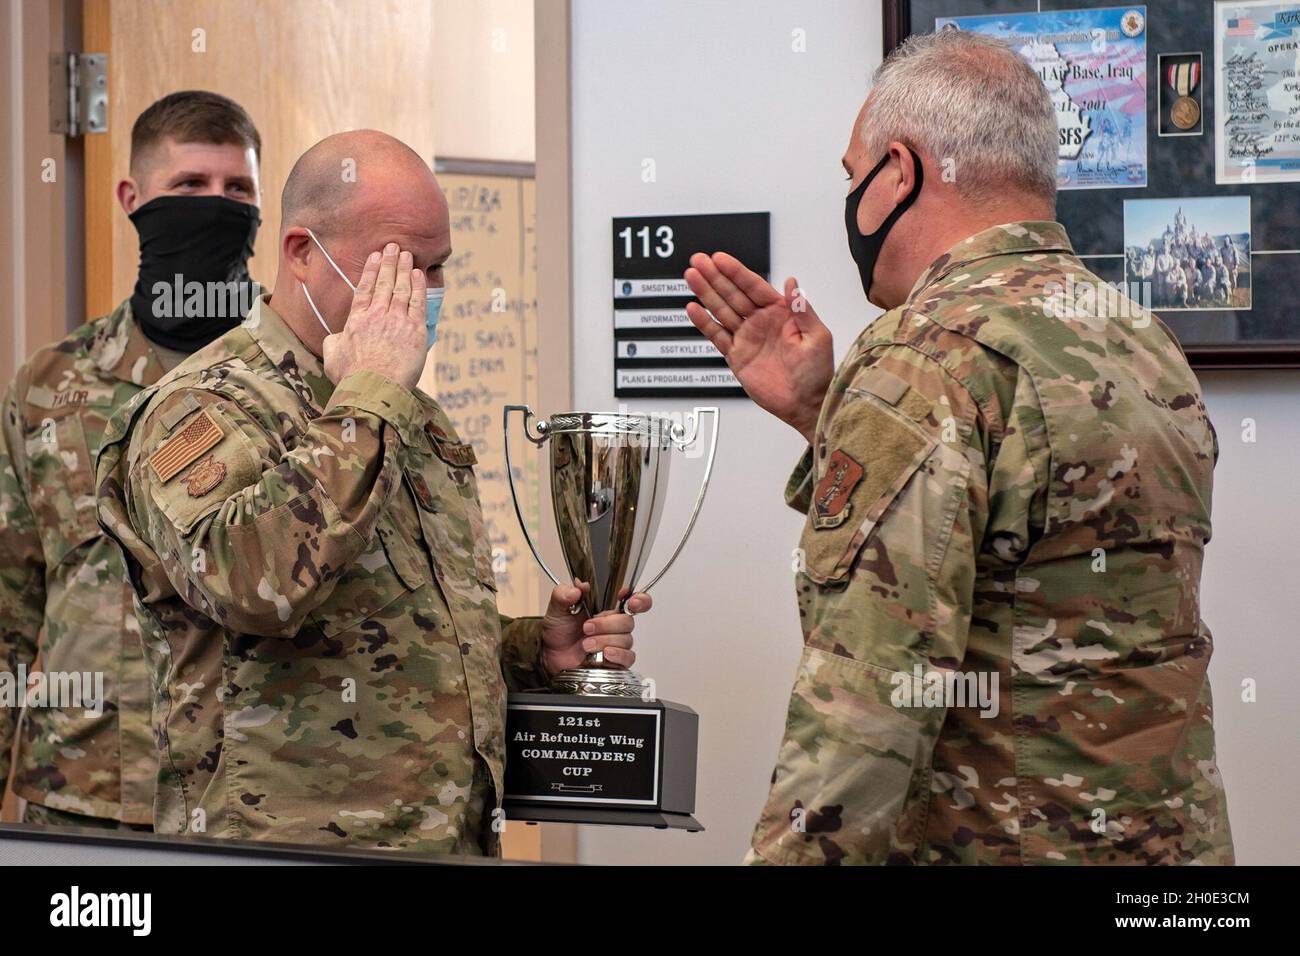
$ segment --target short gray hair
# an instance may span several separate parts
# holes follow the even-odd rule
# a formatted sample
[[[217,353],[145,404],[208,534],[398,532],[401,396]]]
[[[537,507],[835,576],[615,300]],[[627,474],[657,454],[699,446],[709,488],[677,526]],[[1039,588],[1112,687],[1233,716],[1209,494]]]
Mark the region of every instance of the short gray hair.
[[[875,72],[867,110],[859,133],[871,157],[883,156],[889,142],[898,140],[930,156],[937,163],[952,162],[958,192],[976,201],[994,196],[1007,186],[1055,201],[1058,146],[1058,126],[1054,106],[1043,82],[1028,61],[1007,42],[994,37],[956,29],[942,29],[934,33],[912,35],[893,51]]]

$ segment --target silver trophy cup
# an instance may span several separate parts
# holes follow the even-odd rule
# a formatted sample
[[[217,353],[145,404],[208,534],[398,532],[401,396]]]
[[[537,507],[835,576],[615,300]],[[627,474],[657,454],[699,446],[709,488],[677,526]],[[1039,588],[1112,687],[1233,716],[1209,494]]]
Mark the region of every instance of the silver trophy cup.
[[[530,427],[534,416],[529,406],[511,405],[503,413],[505,458],[514,506],[530,550],[552,582],[566,584],[547,565],[527,528],[513,480],[510,452],[510,413],[522,411],[525,437],[538,447],[549,443],[550,490],[560,548],[571,578],[591,584],[583,604],[570,608],[573,614],[585,609],[589,616],[621,608],[632,593],[649,591],[675,561],[696,521],[707,489],[717,448],[718,407],[695,408],[684,427],[662,416],[577,412],[557,414]],[[712,413],[711,443],[701,486],[682,537],[663,568],[651,577],[645,572],[663,508],[673,450],[684,452],[698,440],[703,413]],[[557,693],[626,697],[648,697],[651,684],[644,677],[608,661],[599,652],[588,655],[582,666],[555,675],[550,689]]]

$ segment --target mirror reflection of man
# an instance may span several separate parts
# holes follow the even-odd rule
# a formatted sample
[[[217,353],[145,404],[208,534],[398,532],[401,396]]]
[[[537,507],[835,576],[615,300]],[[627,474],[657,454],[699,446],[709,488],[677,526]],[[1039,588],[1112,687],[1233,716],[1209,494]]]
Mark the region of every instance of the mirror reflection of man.
[[[427,164],[407,146],[381,132],[361,131],[330,136],[300,157],[284,186],[277,281],[272,295],[258,299],[244,324],[180,366],[115,417],[99,461],[100,517],[126,550],[139,594],[150,657],[159,676],[154,712],[160,759],[155,823],[159,832],[472,854],[495,852],[502,821],[505,691],[539,687],[592,652],[619,666],[633,663],[631,615],[611,612],[589,619],[568,612],[589,585],[555,588],[545,617],[509,619],[498,614],[492,555],[477,494],[474,449],[460,440],[445,412],[416,386],[434,337],[451,237],[447,201]],[[629,612],[649,610],[650,597],[637,593],[626,602]]]
[[[27,701],[12,771],[14,793],[26,800],[25,821],[40,824],[147,828],[151,821],[156,758],[149,723],[149,685],[125,574],[115,547],[96,525],[92,464],[110,414],[174,365],[239,322],[254,296],[247,266],[258,224],[260,135],[243,107],[224,97],[203,91],[183,91],[162,98],[140,114],[132,130],[129,175],[117,185],[117,199],[138,232],[140,260],[134,292],[110,314],[91,321],[63,340],[40,350],[19,369],[5,396],[0,433],[0,659],[15,677],[39,658],[51,693],[33,693]],[[0,710],[0,790],[10,773],[9,759],[18,719],[17,707]],[[83,681],[79,700],[62,698],[63,676]],[[187,302],[176,294],[177,282],[201,292]]]
[[[1058,127],[1050,97],[1034,70],[1011,48],[975,33],[947,31],[911,38],[881,65],[842,161],[851,184],[844,211],[849,245],[869,301],[888,311],[860,334],[834,372],[830,334],[789,279],[782,295],[730,256],[696,254],[685,277],[702,304],[688,310],[758,404],[797,429],[809,444],[787,487],[787,502],[806,515],[798,596],[805,646],[770,792],[753,838],[751,861],[779,863],[1008,863],[1171,864],[1233,861],[1225,794],[1216,766],[1208,666],[1213,640],[1199,613],[1198,592],[1217,446],[1196,379],[1169,330],[1134,302],[1114,310],[1045,308],[1062,289],[1091,290],[1094,305],[1111,302],[1054,219]]]

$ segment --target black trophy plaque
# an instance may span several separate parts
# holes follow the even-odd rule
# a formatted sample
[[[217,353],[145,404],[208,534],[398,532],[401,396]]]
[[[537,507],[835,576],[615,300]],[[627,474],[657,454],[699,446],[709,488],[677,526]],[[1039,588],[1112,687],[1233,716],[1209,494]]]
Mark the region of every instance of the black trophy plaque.
[[[671,701],[537,692],[509,694],[506,727],[506,764],[504,805],[508,820],[647,826],[703,831],[694,814],[698,716],[691,708]]]

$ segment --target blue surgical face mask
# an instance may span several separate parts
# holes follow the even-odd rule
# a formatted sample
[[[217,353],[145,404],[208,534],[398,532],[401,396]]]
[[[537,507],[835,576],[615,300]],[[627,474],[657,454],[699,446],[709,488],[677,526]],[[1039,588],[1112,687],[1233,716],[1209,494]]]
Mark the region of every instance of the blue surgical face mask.
[[[445,287],[427,288],[426,295],[425,320],[426,328],[426,350],[432,347],[436,340],[436,330],[445,293]],[[311,230],[307,229],[308,234],[317,245],[329,263],[348,286],[354,294],[357,289],[333,259]],[[310,293],[303,283],[304,293],[310,306],[327,335],[334,333],[324,319],[312,300]]]
[[[426,294],[426,350],[432,348],[437,338],[437,327],[445,294],[445,286],[435,288],[428,288]]]

